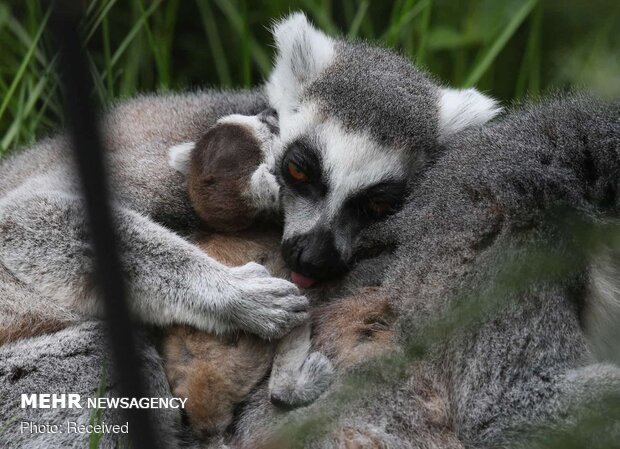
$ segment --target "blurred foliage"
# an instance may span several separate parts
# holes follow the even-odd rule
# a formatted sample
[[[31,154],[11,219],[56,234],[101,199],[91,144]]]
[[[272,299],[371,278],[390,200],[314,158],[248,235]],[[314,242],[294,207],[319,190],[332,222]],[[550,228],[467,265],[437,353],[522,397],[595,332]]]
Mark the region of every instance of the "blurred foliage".
[[[620,3],[616,0],[462,0],[396,0],[392,2],[364,0],[307,0],[256,2],[245,0],[83,0],[88,12],[83,24],[83,34],[99,99],[103,104],[141,92],[203,86],[234,87],[256,85],[269,73],[273,50],[269,27],[273,20],[293,10],[304,10],[317,25],[331,34],[366,39],[378,44],[396,48],[437,76],[443,82],[456,86],[474,85],[504,100],[518,99],[547,90],[584,86],[607,95],[620,95]],[[62,122],[52,55],[44,31],[46,16],[39,0],[0,0],[0,154],[10,148],[30,142]]]
[[[521,309],[524,302],[544,301],[541,291],[550,288],[565,288],[573,282],[579,283],[593,257],[607,251],[620,256],[620,223],[595,220],[575,210],[560,207],[548,210],[541,218],[536,232],[524,239],[515,238],[499,239],[486,254],[474,261],[476,275],[450,292],[446,307],[425,323],[416,320],[402,345],[402,350],[386,354],[347,373],[318,407],[299,416],[293,414],[278,427],[272,446],[282,449],[302,449],[319,435],[328,435],[338,418],[344,417],[357,402],[368,403],[364,399],[374,386],[382,389],[397,388],[412,379],[412,366],[433,358],[435,353],[452,340],[470,339],[485,322],[505,319],[504,311]],[[617,437],[620,420],[620,391],[612,390],[614,383],[601,384],[599,393],[567,407],[555,416],[540,416],[537,423],[522,423],[510,431],[508,440],[500,447],[519,449],[611,449],[620,447]],[[608,361],[617,363],[620,359],[620,352],[616,351]]]

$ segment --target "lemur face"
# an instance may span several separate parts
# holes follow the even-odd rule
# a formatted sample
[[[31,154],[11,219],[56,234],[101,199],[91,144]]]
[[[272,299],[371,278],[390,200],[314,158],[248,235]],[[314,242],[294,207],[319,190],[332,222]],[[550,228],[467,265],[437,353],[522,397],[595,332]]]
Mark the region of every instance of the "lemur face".
[[[281,186],[280,201],[285,224],[282,246],[283,256],[294,273],[293,279],[302,286],[309,287],[316,281],[337,277],[347,271],[353,263],[358,235],[363,228],[396,212],[401,206],[407,193],[406,153],[399,151],[391,151],[376,144],[365,136],[346,132],[335,122],[326,121],[311,127],[288,141],[276,163],[277,177]]]
[[[305,289],[317,282],[340,276],[352,267],[357,257],[358,236],[363,229],[397,212],[410,192],[410,186],[430,160],[443,138],[462,129],[484,123],[500,111],[495,102],[472,89],[462,91],[441,88],[399,55],[364,45],[335,41],[312,27],[302,14],[294,14],[275,26],[274,33],[278,50],[276,63],[266,87],[269,102],[276,109],[253,117],[234,115],[225,117],[196,144],[182,145],[171,149],[171,165],[187,173],[190,197],[197,212],[213,229],[227,231],[250,226],[259,211],[270,210],[281,212],[284,222],[282,246],[283,257],[291,269],[293,281]]]
[[[274,36],[278,52],[274,68],[267,84],[267,93],[271,105],[278,111],[281,143],[276,157],[275,172],[280,186],[280,200],[284,218],[283,255],[293,272],[293,282],[308,288],[316,282],[340,276],[352,267],[357,257],[358,235],[362,229],[385,218],[399,210],[410,190],[413,181],[434,156],[443,138],[464,128],[486,122],[499,111],[495,102],[472,89],[462,91],[441,88],[403,58],[389,51],[332,39],[311,26],[303,14],[296,13],[275,25]]]

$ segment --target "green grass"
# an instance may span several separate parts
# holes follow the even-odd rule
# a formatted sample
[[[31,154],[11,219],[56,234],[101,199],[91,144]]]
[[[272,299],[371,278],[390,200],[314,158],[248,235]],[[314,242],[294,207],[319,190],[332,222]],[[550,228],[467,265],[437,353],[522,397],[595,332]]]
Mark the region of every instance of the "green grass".
[[[240,87],[259,84],[269,73],[273,49],[269,29],[270,22],[292,10],[304,10],[316,24],[329,33],[364,39],[397,49],[429,70],[440,80],[454,86],[476,86],[504,100],[518,99],[552,89],[586,86],[607,95],[620,95],[620,32],[620,3],[614,0],[567,0],[559,2],[552,0],[397,0],[390,2],[371,0],[307,0],[256,2],[245,0],[84,0],[87,10],[82,29],[98,99],[103,104],[141,92],[175,90],[201,86]],[[53,68],[55,59],[44,31],[46,14],[38,0],[0,1],[0,155],[12,148],[29,143],[63,124],[57,81]]]
[[[107,373],[108,373],[107,366],[103,365],[101,371],[101,378],[95,398],[100,398],[105,397],[106,390],[108,386]],[[91,410],[89,418],[89,425],[93,426],[102,424],[105,409],[96,407]],[[94,432],[89,435],[89,449],[96,449],[99,447],[104,434]]]

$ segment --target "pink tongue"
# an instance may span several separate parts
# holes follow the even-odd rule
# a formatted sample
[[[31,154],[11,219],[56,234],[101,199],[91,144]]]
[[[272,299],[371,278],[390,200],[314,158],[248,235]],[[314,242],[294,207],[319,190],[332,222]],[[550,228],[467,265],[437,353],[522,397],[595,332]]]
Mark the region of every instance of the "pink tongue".
[[[306,277],[298,273],[292,271],[291,276],[292,282],[296,284],[298,287],[306,289],[312,287],[316,282],[314,279]]]

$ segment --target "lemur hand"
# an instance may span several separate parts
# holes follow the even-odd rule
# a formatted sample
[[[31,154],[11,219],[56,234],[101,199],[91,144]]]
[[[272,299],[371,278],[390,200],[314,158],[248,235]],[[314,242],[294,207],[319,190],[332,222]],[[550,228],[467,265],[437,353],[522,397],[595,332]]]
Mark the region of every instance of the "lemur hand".
[[[269,384],[271,402],[278,407],[285,409],[292,409],[309,405],[317,399],[320,395],[326,391],[331,384],[335,376],[335,372],[333,366],[327,357],[319,352],[312,352],[307,357],[301,366],[296,369],[290,370],[285,369],[277,370],[272,370],[272,375]]]
[[[236,281],[235,285],[238,289],[239,300],[232,305],[231,318],[235,325],[242,329],[264,338],[279,338],[286,334],[293,328],[308,320],[308,301],[299,291],[295,285],[283,279],[272,277],[264,266],[251,262],[240,267],[231,268],[232,274]]]
[[[261,163],[251,176],[249,190],[253,203],[258,210],[277,213],[280,211],[279,196],[279,185],[272,171],[272,166],[275,162],[270,164],[266,163]]]

